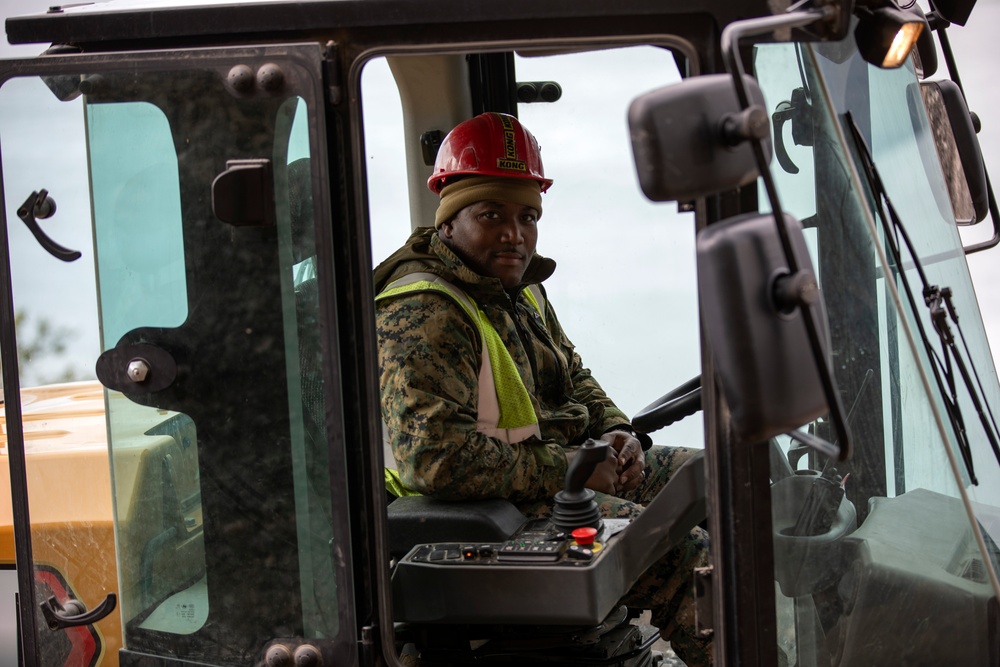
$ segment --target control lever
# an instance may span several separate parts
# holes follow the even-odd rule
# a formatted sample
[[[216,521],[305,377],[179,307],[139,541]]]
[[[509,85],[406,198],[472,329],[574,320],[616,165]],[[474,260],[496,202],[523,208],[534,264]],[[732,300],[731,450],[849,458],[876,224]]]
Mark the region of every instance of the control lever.
[[[599,464],[606,460],[610,444],[589,438],[579,449],[568,467],[565,479],[564,489],[555,495],[555,505],[551,520],[556,527],[568,531],[582,527],[590,527],[600,530],[602,523],[594,491],[585,487],[586,482]]]

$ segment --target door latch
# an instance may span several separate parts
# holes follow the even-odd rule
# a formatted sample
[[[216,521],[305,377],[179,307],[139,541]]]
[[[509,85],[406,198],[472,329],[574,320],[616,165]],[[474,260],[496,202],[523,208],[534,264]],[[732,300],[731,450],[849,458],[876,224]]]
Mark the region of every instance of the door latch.
[[[50,630],[58,630],[72,627],[90,625],[99,621],[111,613],[116,608],[116,597],[115,593],[109,593],[103,602],[92,610],[87,611],[85,606],[79,599],[69,599],[64,606],[53,596],[39,605]]]
[[[79,259],[83,254],[79,251],[65,248],[46,235],[39,225],[36,219],[45,219],[50,217],[55,213],[56,207],[55,201],[49,196],[46,188],[32,193],[17,210],[17,214],[41,246],[54,257],[65,262],[71,262]]]

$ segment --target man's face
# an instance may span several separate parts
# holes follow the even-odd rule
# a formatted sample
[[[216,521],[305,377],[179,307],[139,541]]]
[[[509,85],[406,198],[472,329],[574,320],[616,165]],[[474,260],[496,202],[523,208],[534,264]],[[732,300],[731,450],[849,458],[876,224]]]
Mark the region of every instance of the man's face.
[[[439,233],[443,240],[468,266],[482,276],[498,278],[508,291],[518,286],[534,253],[537,241],[537,227],[538,211],[532,207],[506,201],[482,201],[470,205],[463,209],[451,220],[442,224]]]

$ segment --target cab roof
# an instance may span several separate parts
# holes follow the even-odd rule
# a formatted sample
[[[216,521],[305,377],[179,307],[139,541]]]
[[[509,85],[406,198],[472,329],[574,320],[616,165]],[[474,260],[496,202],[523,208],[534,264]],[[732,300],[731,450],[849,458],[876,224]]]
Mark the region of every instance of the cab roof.
[[[117,0],[112,2],[54,6],[45,14],[8,18],[5,25],[10,44],[47,43],[76,45],[92,51],[110,48],[162,46],[164,42],[217,43],[258,36],[269,41],[308,37],[335,30],[452,24],[458,27],[472,23],[521,22],[599,18],[606,21],[687,15],[709,15],[719,29],[734,20],[772,14],[768,0],[513,0],[501,2],[469,2],[465,0],[311,0],[214,1],[176,0],[169,6],[150,0]]]

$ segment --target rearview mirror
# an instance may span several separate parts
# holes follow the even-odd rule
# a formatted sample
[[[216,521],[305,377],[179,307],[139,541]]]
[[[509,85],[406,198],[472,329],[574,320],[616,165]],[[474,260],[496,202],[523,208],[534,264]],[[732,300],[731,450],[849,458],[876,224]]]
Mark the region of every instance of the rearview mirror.
[[[730,410],[734,430],[744,441],[757,442],[793,430],[827,413],[828,405],[806,329],[802,308],[794,302],[811,303],[816,310],[824,363],[829,364],[829,342],[825,309],[799,221],[786,214],[784,221],[799,270],[794,276],[789,272],[773,215],[753,213],[716,223],[699,232],[697,240],[698,280],[701,317],[717,366],[717,373]]]
[[[751,108],[742,110],[731,76],[721,74],[695,77],[645,94],[635,99],[630,106],[628,117],[637,175],[644,194],[653,201],[689,200],[750,184],[759,176],[759,170],[751,146],[746,140],[752,137],[761,139],[768,163],[771,155],[769,124],[761,91],[755,80],[748,76],[743,77],[749,92]]]
[[[984,163],[973,120],[960,88],[950,80],[920,82],[919,86],[920,96],[914,95],[917,84],[912,84],[908,94],[908,102],[913,106],[922,100],[932,131],[933,139],[948,188],[955,220],[960,225],[974,224],[983,220],[989,209],[988,189]]]

